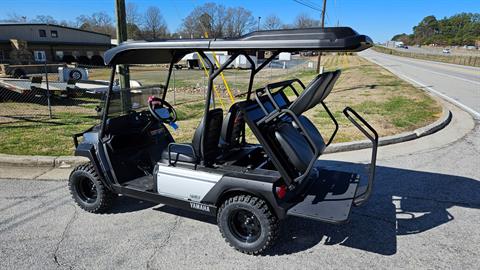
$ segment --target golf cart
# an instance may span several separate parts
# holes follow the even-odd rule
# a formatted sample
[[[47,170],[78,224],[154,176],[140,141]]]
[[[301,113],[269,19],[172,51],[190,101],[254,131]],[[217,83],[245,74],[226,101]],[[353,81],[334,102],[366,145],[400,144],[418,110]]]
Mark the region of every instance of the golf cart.
[[[374,129],[354,110],[347,107],[343,112],[348,119],[372,141],[372,158],[367,181],[360,182],[359,173],[326,169],[319,158],[333,139],[338,129],[338,123],[324,101],[331,91],[340,74],[340,70],[319,74],[308,85],[296,78],[268,84],[259,89],[252,89],[255,76],[281,52],[312,50],[339,52],[358,52],[370,47],[373,40],[347,27],[257,31],[236,39],[223,40],[215,39],[190,40],[186,39],[161,41],[124,43],[105,52],[105,63],[111,67],[110,86],[103,106],[101,123],[79,134],[74,135],[75,155],[87,157],[91,161],[74,169],[70,176],[69,187],[74,200],[84,210],[94,213],[107,211],[115,196],[122,195],[189,210],[216,217],[221,234],[231,246],[244,253],[259,254],[272,246],[279,232],[279,221],[290,215],[339,224],[347,221],[352,206],[359,206],[367,201],[372,191],[378,136]],[[167,126],[174,126],[178,116],[175,108],[165,99],[173,67],[185,55],[193,52],[202,56],[209,70],[203,117],[196,130],[191,143],[178,143],[174,139]],[[250,62],[250,77],[244,100],[232,104],[227,113],[215,107],[213,88],[214,79],[241,54]],[[170,64],[165,86],[135,88],[135,95],[128,89],[112,91],[116,71],[123,72],[123,65],[160,64]],[[333,134],[326,140],[303,112],[321,104],[336,127]],[[229,57],[221,66],[215,66],[205,54],[205,51],[229,51]],[[249,56],[260,50],[272,52],[270,57],[257,66]],[[245,130],[247,125],[259,143],[247,143]],[[131,103],[119,98],[130,95]]]

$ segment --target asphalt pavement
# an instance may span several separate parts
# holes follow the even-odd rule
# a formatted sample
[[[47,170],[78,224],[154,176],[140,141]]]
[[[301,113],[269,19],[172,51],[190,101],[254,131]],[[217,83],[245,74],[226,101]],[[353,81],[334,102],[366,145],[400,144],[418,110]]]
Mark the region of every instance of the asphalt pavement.
[[[367,50],[358,54],[374,62],[383,66],[401,78],[411,82],[416,85],[424,88],[425,90],[433,92],[468,110],[478,118],[480,118],[480,68],[450,64],[409,58],[385,54],[371,50]]]
[[[366,205],[353,209],[350,222],[344,225],[333,225],[292,217],[286,219],[281,226],[281,237],[269,253],[263,256],[248,256],[235,251],[224,242],[213,219],[161,205],[120,197],[110,213],[101,215],[85,213],[73,204],[64,181],[0,180],[0,269],[259,269],[370,269],[374,268],[431,269],[477,269],[480,262],[480,157],[480,125],[469,114],[449,104],[453,117],[451,124],[435,134],[412,141],[379,148],[377,176],[372,197]],[[347,170],[362,170],[369,156],[368,150],[323,155],[324,165]]]
[[[456,48],[448,47],[434,47],[424,46],[420,47],[414,46],[408,46],[408,49],[402,48],[393,48],[389,47],[387,48],[407,53],[429,54],[436,55],[440,55],[449,57],[462,56],[480,56],[480,51],[475,49]],[[442,49],[446,48],[450,49],[450,53],[444,53]]]

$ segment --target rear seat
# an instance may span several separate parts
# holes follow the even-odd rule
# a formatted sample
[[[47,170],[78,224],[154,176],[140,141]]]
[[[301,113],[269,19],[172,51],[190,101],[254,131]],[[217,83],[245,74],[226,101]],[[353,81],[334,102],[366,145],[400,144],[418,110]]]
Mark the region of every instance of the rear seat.
[[[325,141],[320,133],[313,123],[305,116],[300,114],[310,109],[325,99],[331,91],[336,81],[339,77],[341,72],[338,69],[337,71],[324,73],[317,76],[304,88],[306,90],[312,87],[317,88],[313,97],[307,100],[303,100],[298,98],[291,103],[281,91],[278,91],[273,94],[275,100],[281,109],[287,108],[296,114],[300,122],[312,140],[316,148],[319,149],[320,153],[323,153],[326,147]],[[291,117],[286,116],[282,119],[287,122],[291,122],[293,127],[297,129],[302,133],[304,133],[297,124],[296,122],[292,121]],[[273,106],[269,106],[264,104],[269,112],[273,111]]]
[[[320,133],[313,123],[306,117],[304,116],[297,117],[301,123],[310,137],[313,141],[317,149],[319,149],[320,153],[323,153],[326,147],[326,145],[325,141]],[[300,128],[296,123],[297,122],[292,122],[293,127],[294,127],[301,132],[302,132]]]
[[[288,159],[290,163],[298,173],[302,174],[306,172],[311,162],[324,152],[326,144],[322,136],[313,123],[306,117],[301,114],[307,110],[312,108],[323,100],[329,94],[340,74],[340,70],[335,72],[328,72],[316,77],[307,86],[304,91],[311,89],[309,95],[313,95],[306,101],[301,99],[290,102],[283,91],[279,91],[272,93],[272,97],[281,109],[290,109],[297,117],[303,129],[287,114],[281,117],[279,121],[271,122],[275,124],[269,128],[263,129],[264,132],[273,131],[273,134],[264,134],[263,137],[269,137],[275,140],[279,147],[285,155],[283,159]],[[263,109],[256,102],[248,101],[241,103],[242,110],[249,115],[247,119],[255,124],[265,116],[264,110],[268,113],[275,111],[275,107],[267,96],[263,95],[257,100],[261,102]],[[235,103],[225,119],[222,131],[222,140],[225,145],[236,145],[228,140],[234,138],[231,131],[235,125],[233,116],[238,109]],[[315,149],[319,151],[315,157]],[[312,140],[311,144],[307,138],[308,137]],[[276,148],[273,144],[269,146]]]
[[[290,123],[286,122],[281,122],[277,127],[275,133],[275,137],[285,153],[287,157],[295,168],[297,170],[303,173],[307,170],[308,166],[312,159],[316,158],[313,151],[305,137]]]

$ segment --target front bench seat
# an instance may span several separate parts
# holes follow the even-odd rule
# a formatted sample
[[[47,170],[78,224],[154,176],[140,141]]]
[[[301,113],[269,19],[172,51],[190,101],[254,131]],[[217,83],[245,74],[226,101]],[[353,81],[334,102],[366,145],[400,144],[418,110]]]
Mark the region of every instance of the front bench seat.
[[[218,108],[209,111],[202,119],[194,134],[191,144],[182,144],[170,143],[170,150],[171,162],[175,163],[178,161],[198,164],[203,161],[204,166],[209,166],[213,164],[219,152],[218,143],[222,126],[223,118],[223,113],[222,109]],[[168,148],[163,151],[162,156],[163,159],[169,160],[169,152]]]

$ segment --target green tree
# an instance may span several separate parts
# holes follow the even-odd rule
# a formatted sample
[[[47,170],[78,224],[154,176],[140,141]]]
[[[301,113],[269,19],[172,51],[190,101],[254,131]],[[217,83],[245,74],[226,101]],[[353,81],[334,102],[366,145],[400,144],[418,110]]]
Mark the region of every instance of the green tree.
[[[450,45],[473,45],[476,41],[480,40],[480,13],[461,13],[438,20],[433,15],[425,17],[420,23],[413,28],[413,34],[410,35],[404,34],[395,35],[392,40],[402,41],[406,44],[427,44]]]

